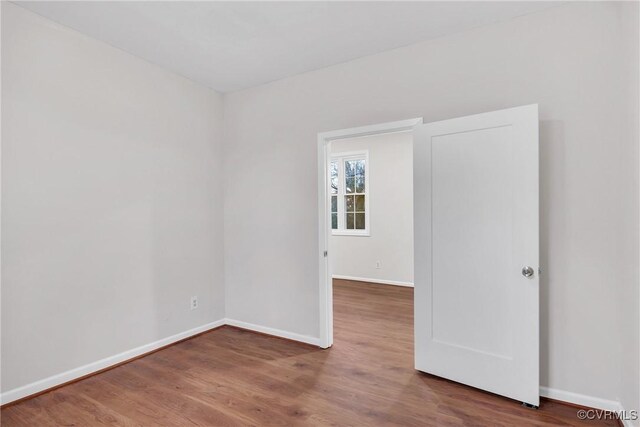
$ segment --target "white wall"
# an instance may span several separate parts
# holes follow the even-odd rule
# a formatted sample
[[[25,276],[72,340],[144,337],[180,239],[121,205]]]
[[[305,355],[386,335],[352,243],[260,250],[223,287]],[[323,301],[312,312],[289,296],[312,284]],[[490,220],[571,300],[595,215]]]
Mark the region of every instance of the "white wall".
[[[638,284],[640,271],[627,271],[628,277],[621,283],[621,292],[618,298],[624,304],[618,312],[619,321],[622,326],[622,344],[620,370],[622,389],[620,397],[623,408],[640,410],[640,332],[640,288]],[[628,103],[627,114],[623,117],[626,124],[623,130],[626,134],[625,139],[631,143],[635,141],[631,148],[635,151],[635,158],[639,160],[638,142],[640,138],[640,124],[638,119],[640,112],[640,87],[639,83],[640,67],[640,47],[638,30],[640,26],[640,3],[635,2],[622,17],[620,24],[621,31],[629,35],[622,46],[623,56],[627,61],[626,73],[621,76],[622,82],[626,85],[629,96],[626,98]],[[640,214],[637,198],[632,198],[619,208],[634,210],[636,217]],[[640,189],[638,178],[638,169],[636,169],[633,183],[636,189],[636,194]],[[634,228],[628,231],[632,235],[639,236],[638,222],[636,220]],[[636,241],[635,249],[638,254],[638,246],[640,242]],[[640,419],[635,422],[635,426],[640,426]]]
[[[638,299],[627,301],[620,297],[637,291],[638,252],[637,245],[638,163],[637,144],[626,130],[638,114],[632,108],[634,93],[627,90],[637,79],[624,55],[629,44],[637,47],[637,23],[624,27],[619,24],[638,7],[630,3],[572,3],[506,22],[364,58],[225,96],[225,277],[227,288],[227,315],[239,320],[318,337],[318,264],[316,138],[318,132],[423,116],[426,122],[532,103],[540,104],[541,194],[541,258],[544,271],[541,282],[541,381],[543,386],[611,400],[637,401],[638,378],[629,376],[632,362],[638,363],[637,344],[627,346],[633,353],[621,375],[620,359],[625,341],[639,339],[636,327],[618,313],[638,309]]]
[[[413,160],[412,133],[404,132],[338,140],[331,143],[331,153],[367,150],[369,154],[369,206],[370,236],[360,236],[336,235],[330,238],[330,254],[334,275],[395,282],[405,284],[413,284]],[[380,268],[376,268],[376,261],[380,261]]]
[[[2,392],[6,391],[216,320],[224,317],[222,175],[222,97],[216,93],[109,46],[48,21],[7,2],[2,2]],[[198,295],[200,308],[189,311],[190,296]]]

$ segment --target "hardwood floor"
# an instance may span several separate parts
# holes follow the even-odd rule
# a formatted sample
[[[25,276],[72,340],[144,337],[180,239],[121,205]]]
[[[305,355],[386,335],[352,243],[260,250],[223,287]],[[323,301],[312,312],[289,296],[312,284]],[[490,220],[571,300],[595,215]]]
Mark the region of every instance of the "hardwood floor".
[[[327,425],[342,426],[499,426],[618,425],[617,421],[589,422],[577,420],[576,408],[547,400],[543,401],[539,410],[525,409],[517,402],[415,371],[413,367],[412,306],[413,289],[348,281],[335,280],[334,288],[335,344],[330,350],[321,350],[311,346],[225,326],[116,368],[3,409],[1,415],[2,426],[91,426],[98,425],[143,426]]]

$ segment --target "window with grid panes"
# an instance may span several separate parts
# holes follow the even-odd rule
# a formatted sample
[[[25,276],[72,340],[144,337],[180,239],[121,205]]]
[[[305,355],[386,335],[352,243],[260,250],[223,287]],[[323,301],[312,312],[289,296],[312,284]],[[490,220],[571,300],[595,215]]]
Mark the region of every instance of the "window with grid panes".
[[[368,235],[369,226],[368,209],[368,152],[363,152],[333,154],[330,166],[330,204],[331,226],[334,234],[361,235]]]

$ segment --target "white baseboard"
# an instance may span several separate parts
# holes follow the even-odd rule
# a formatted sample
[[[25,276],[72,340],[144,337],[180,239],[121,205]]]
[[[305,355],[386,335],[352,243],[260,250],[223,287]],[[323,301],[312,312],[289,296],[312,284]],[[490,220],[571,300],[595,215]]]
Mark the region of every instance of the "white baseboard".
[[[622,416],[623,415],[630,416],[630,413],[625,413],[624,408],[620,402],[566,391],[541,386],[539,392],[541,397],[544,397],[567,403],[574,404],[590,408],[608,411],[615,412]],[[624,427],[636,427],[638,424],[630,420],[620,419]]]
[[[268,327],[227,318],[225,322],[227,325],[262,333],[279,337],[301,342],[317,346],[320,346],[320,340],[318,337],[314,337]]]
[[[230,319],[225,318],[174,335],[91,363],[67,371],[5,392],[0,395],[0,404],[6,404],[30,396],[113,366],[176,342],[224,325],[228,325],[302,342],[318,346],[320,345],[320,338],[313,337]]]
[[[366,278],[350,276],[338,275],[332,275],[333,280],[334,279],[349,280],[354,281],[369,282],[373,283],[390,285],[406,287],[414,287],[414,283],[410,282],[407,282],[391,280],[382,279]]]
[[[309,344],[320,346],[319,338],[254,324],[233,319],[224,318],[174,335],[82,366],[8,391],[0,394],[0,404],[6,404],[74,380],[121,363],[165,346],[201,333],[224,325],[228,325]],[[623,407],[619,402],[546,387],[540,387],[540,396],[591,408],[617,412],[623,411]],[[332,276],[339,279],[370,281],[369,279],[360,279],[343,276]],[[631,420],[622,420],[625,427],[635,427]]]
[[[544,387],[540,387],[540,396],[560,401],[579,405],[591,408],[614,412],[621,414],[625,414],[624,409],[621,403],[617,401],[604,399],[566,391]],[[630,420],[620,420],[625,427],[635,427],[634,423]]]
[[[575,404],[591,408],[612,411],[617,411],[621,409],[621,405],[618,401],[609,400],[566,391],[540,386],[540,396]]]
[[[223,325],[225,324],[224,318],[216,321],[191,329],[139,347],[96,361],[85,365],[5,392],[0,395],[0,404],[5,404],[29,396],[96,372],[115,365],[173,343]]]

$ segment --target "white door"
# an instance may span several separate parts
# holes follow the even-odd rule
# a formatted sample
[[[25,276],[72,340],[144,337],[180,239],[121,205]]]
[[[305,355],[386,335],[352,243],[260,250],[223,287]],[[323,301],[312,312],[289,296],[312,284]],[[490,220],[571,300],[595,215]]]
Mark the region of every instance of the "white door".
[[[415,369],[538,406],[539,402],[539,310],[538,113],[537,104],[415,126],[414,140],[415,344]]]

